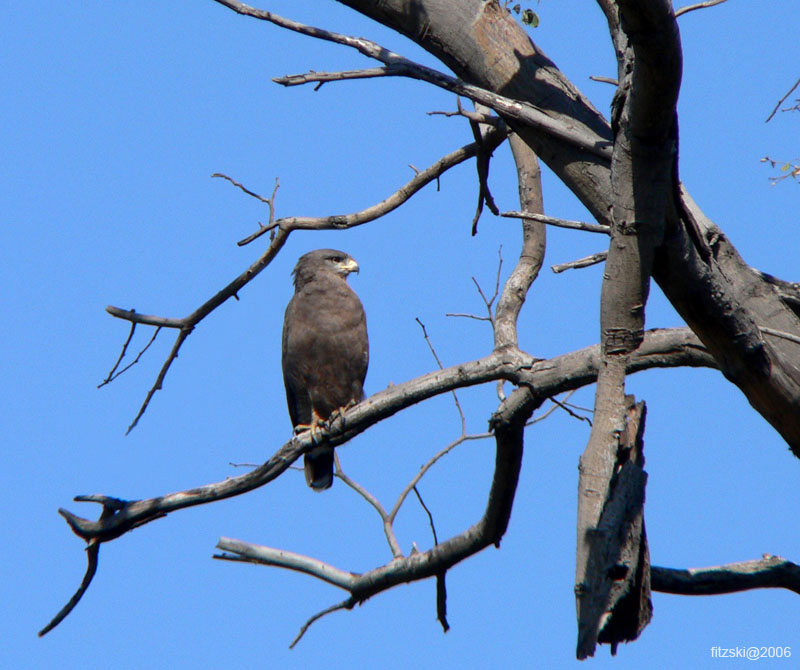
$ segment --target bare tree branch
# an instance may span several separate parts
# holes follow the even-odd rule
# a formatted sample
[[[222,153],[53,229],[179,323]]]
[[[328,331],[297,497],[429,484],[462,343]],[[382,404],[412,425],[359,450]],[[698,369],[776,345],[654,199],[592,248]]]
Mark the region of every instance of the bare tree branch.
[[[281,567],[313,576],[325,582],[346,590],[353,590],[360,575],[338,569],[320,560],[285,550],[247,543],[232,538],[222,537],[218,541],[217,548],[226,553],[221,555],[215,555],[214,559],[255,563],[271,566]]]
[[[302,229],[349,228],[375,219],[395,209],[421,189],[451,167],[477,155],[479,149],[478,142],[465,146],[447,155],[425,170],[420,172],[406,185],[378,204],[354,214],[316,218],[302,217],[292,217],[274,220],[274,199],[278,186],[277,180],[271,199],[263,198],[229,177],[218,173],[211,175],[226,179],[246,193],[268,204],[270,208],[270,223],[239,242],[240,246],[251,242],[267,232],[278,230],[266,251],[258,260],[214,296],[189,315],[182,318],[172,318],[140,314],[134,310],[125,310],[112,306],[107,306],[106,311],[113,316],[137,324],[171,328],[180,330],[170,353],[165,361],[136,416],[127,430],[128,434],[138,423],[156,392],[162,388],[164,380],[171,366],[178,356],[181,346],[197,324],[211,312],[231,297],[238,298],[238,292],[264,269],[278,253],[293,230]],[[484,140],[487,147],[495,148],[507,137],[504,129],[492,129]],[[123,355],[131,334],[123,350]]]
[[[450,153],[426,169],[416,172],[415,177],[402,187],[380,202],[365,209],[350,214],[321,217],[287,217],[276,220],[240,241],[239,245],[249,244],[272,228],[281,228],[293,230],[307,230],[346,229],[370,222],[392,211],[404,203],[425,186],[435,180],[449,169],[477,155],[480,149],[479,143],[474,142]],[[487,149],[494,150],[506,137],[506,130],[496,129],[484,138]]]
[[[546,247],[546,232],[543,224],[523,218],[522,225],[523,242],[518,261],[505,283],[496,307],[494,324],[495,349],[516,348],[518,344],[517,320],[529,290],[538,275],[543,263]],[[517,172],[518,190],[521,207],[527,212],[541,213],[544,209],[541,181],[541,172],[536,154],[517,134],[512,134],[509,141]]]
[[[443,111],[434,111],[428,112],[428,116],[439,115],[447,117],[461,116],[476,123],[495,126],[505,123],[502,119],[485,111],[473,111],[464,109],[461,103],[460,97],[457,97],[457,110],[449,112]]]
[[[440,370],[443,369],[443,365],[428,335],[426,327],[420,320],[421,319],[415,317],[416,322],[420,325],[425,340]],[[466,419],[457,394],[454,390],[452,394],[457,411],[460,419],[461,431],[461,435],[463,438],[466,434]]]
[[[549,397],[594,383],[601,362],[599,345],[546,360],[535,361],[511,347],[498,350],[483,359],[439,370],[380,392],[348,410],[330,425],[318,431],[317,439],[323,439],[336,446],[404,408],[428,398],[457,388],[504,379],[521,387],[507,398],[504,403],[524,404],[532,412]],[[74,532],[88,543],[111,541],[132,529],[162,518],[175,511],[239,495],[267,484],[285,471],[303,454],[314,447],[309,430],[288,441],[265,463],[252,471],[211,484],[143,500],[126,501],[102,495],[78,496],[74,500],[81,502],[97,502],[104,506],[98,521],[87,520],[64,509],[58,510]],[[688,328],[648,331],[641,347],[630,357],[628,374],[655,367],[675,367],[679,366],[716,367],[716,363]],[[392,582],[392,575],[383,575],[381,584]],[[407,569],[415,574],[420,567],[415,564]],[[462,439],[478,439],[479,435]],[[460,553],[464,547],[457,543]],[[419,481],[419,474],[412,482]],[[443,450],[435,458],[447,452]]]
[[[600,83],[604,83],[612,85],[616,87],[619,83],[617,79],[607,77],[599,76],[590,76],[589,79]]]
[[[311,617],[303,626],[294,640],[289,646],[290,650],[294,648],[312,624],[327,614],[343,609],[351,609],[357,602],[352,598],[348,598],[340,603],[325,609]]]
[[[433,516],[430,510],[425,503],[416,485],[412,488],[418,501],[425,512],[428,518],[432,533],[433,537],[434,545],[438,545],[439,543],[434,521]]]
[[[394,558],[402,557],[403,553],[395,535],[393,527],[393,517],[388,514],[383,506],[374,495],[367,490],[344,473],[340,465],[338,454],[334,450],[334,459],[336,468],[335,475],[362,497],[376,510],[381,519],[384,532],[392,554]]]
[[[127,434],[135,427],[147,408],[154,394],[162,388],[163,382],[172,364],[177,358],[182,344],[201,320],[231,297],[236,297],[239,290],[257,276],[272,260],[284,245],[291,231],[287,229],[280,229],[266,250],[259,259],[216,294],[187,316],[179,319],[143,315],[133,310],[124,310],[111,306],[107,307],[106,311],[113,316],[127,321],[160,327],[174,328],[179,330],[176,340],[155,381],[148,393],[136,417],[127,430]]]
[[[686,13],[696,10],[711,7],[726,2],[726,0],[707,0],[696,4],[683,7],[679,9],[675,10],[674,14],[676,18]]]
[[[219,539],[218,548],[230,553],[214,556],[221,559],[260,563],[300,571],[347,590],[351,597],[344,603],[355,602],[361,603],[374,595],[400,584],[432,577],[437,578],[437,612],[443,627],[447,627],[446,618],[444,576],[448,568],[491,545],[498,545],[508,526],[522,457],[522,439],[525,423],[533,410],[535,402],[529,393],[516,391],[493,416],[491,424],[496,439],[497,451],[495,470],[484,515],[478,522],[458,535],[423,552],[416,552],[405,558],[395,558],[390,563],[361,574],[349,573],[305,556],[226,538]]]
[[[75,593],[66,604],[45,627],[38,632],[38,636],[42,637],[58,625],[62,620],[68,616],[81,599],[93,580],[98,566],[100,542],[91,542],[86,546],[87,558],[87,570],[79,587]]]
[[[611,230],[609,226],[555,218],[539,213],[525,211],[523,212],[508,211],[500,214],[503,217],[526,219],[553,226],[609,235]]]
[[[714,595],[732,593],[758,588],[784,588],[800,594],[800,566],[781,557],[765,554],[761,559],[704,568],[692,568],[683,570],[653,566],[652,571],[652,588],[656,591],[685,595]]]
[[[365,38],[356,38],[309,26],[279,16],[271,12],[259,10],[234,0],[214,0],[240,14],[267,21],[284,28],[309,36],[354,48],[364,55],[384,63],[393,75],[421,80],[488,106],[507,118],[514,119],[552,135],[599,156],[610,158],[610,148],[604,139],[578,127],[560,123],[529,103],[517,101],[467,83],[411,61]],[[296,83],[293,76],[273,79],[278,83],[289,86]],[[306,81],[314,81],[314,72],[303,76]]]
[[[725,369],[725,377],[741,389],[755,409],[770,422],[800,457],[800,382],[793,343],[774,341],[766,345],[756,337],[755,323],[800,335],[800,320],[761,278],[748,272],[747,266],[730,239],[691,201],[682,185],[675,183],[667,216],[668,234],[657,248],[653,276],[683,319],[695,330]],[[413,40],[454,71],[461,79],[513,98],[533,102],[562,123],[573,123],[604,139],[605,146],[612,146],[612,130],[609,124],[499,4],[480,0],[462,0],[456,5],[435,0],[415,0],[413,13],[405,0],[339,0],[346,5]],[[511,119],[509,124],[530,145],[600,223],[609,223],[613,202],[610,160]],[[628,46],[617,38],[623,34],[616,19],[608,23],[616,52],[623,52]],[[657,83],[672,67],[655,67],[650,85]],[[671,50],[659,48],[657,39],[644,39],[666,56]],[[642,118],[659,119],[661,114],[643,111]],[[663,98],[653,96],[654,104],[663,106]],[[617,80],[624,83],[624,73],[617,72]],[[615,6],[612,0],[602,0],[604,5]],[[648,77],[642,77],[647,90]],[[651,7],[650,0],[641,6]]]
[[[553,397],[552,396],[549,400],[555,405],[549,411],[559,408],[566,412],[570,416],[579,420],[587,422],[592,427],[592,421],[588,417],[580,415],[573,411],[568,404],[564,403]],[[571,391],[567,398],[572,393]]]
[[[570,262],[551,266],[552,271],[557,274],[570,269],[579,269],[591,266],[603,262],[607,259],[608,252],[604,251],[605,252],[599,252],[583,258]]]
[[[388,517],[392,524],[405,500],[409,493],[414,490],[421,479],[435,463],[465,441],[484,439],[491,437],[491,432],[471,435],[461,435],[443,448],[428,460],[400,494]]]
[[[274,216],[274,209],[275,197],[279,186],[279,182],[276,178],[276,184],[270,198],[266,198],[254,192],[229,176],[222,173],[214,173],[210,176],[213,178],[220,178],[225,179],[248,195],[255,198],[261,202],[269,206],[270,214],[270,222]]]
[[[127,349],[135,331],[136,323],[132,321],[130,333],[122,348],[120,355],[112,369],[104,380],[96,388],[101,388],[114,380],[133,366],[138,363],[143,355],[155,340],[161,330],[161,326],[156,328],[151,338],[148,342],[137,355],[135,359],[130,363],[117,372],[117,368],[125,356]]]
[[[273,79],[275,82],[287,87],[300,85],[317,82],[317,85],[314,90],[318,90],[323,84],[333,81],[339,81],[397,76],[401,73],[392,65],[385,67],[333,72],[320,72],[314,71],[304,74],[299,74],[289,75]]]
[[[599,344],[550,359],[536,361],[510,349],[494,352],[484,358],[438,370],[378,392],[344,413],[328,427],[319,428],[317,440],[327,440],[334,446],[341,444],[378,422],[413,404],[453,389],[504,379],[524,388],[539,404],[551,396],[594,383],[601,362]],[[74,532],[87,541],[94,539],[109,541],[136,527],[178,510],[235,496],[265,485],[281,474],[298,458],[314,446],[308,431],[294,437],[277,450],[269,460],[251,472],[215,483],[149,499],[134,501],[118,501],[117,508],[97,521],[83,519],[65,510],[61,510]],[[716,367],[716,362],[710,357],[690,330],[684,328],[649,331],[639,349],[630,358],[627,374],[655,367],[676,367],[681,366]],[[103,502],[110,499],[102,496],[82,496],[75,500]]]
[[[493,126],[479,123],[470,119],[469,124],[474,137],[480,148],[476,157],[476,166],[479,186],[478,203],[472,223],[471,230],[472,237],[477,234],[477,225],[485,204],[493,214],[498,215],[499,210],[495,203],[488,184],[488,179],[492,149],[485,139]],[[488,115],[490,108],[475,102],[476,110]]]
[[[450,626],[447,620],[447,602],[446,579],[446,571],[444,571],[436,576],[437,610],[437,619],[440,623],[445,633],[449,630]]]

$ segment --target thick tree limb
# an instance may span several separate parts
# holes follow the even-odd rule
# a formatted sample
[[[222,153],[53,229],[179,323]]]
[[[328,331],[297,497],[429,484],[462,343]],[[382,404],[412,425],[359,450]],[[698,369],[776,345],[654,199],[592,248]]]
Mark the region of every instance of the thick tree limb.
[[[752,406],[778,430],[796,456],[800,457],[800,368],[797,345],[786,338],[764,338],[760,326],[800,337],[800,319],[792,304],[783,295],[780,286],[748,266],[719,227],[705,217],[682,186],[679,193],[685,217],[690,215],[708,251],[707,258],[687,234],[670,219],[664,243],[657,256],[653,275],[672,304],[718,360],[725,376],[742,390]]]
[[[650,597],[650,561],[644,519],[645,490],[647,475],[644,470],[643,440],[646,411],[643,401],[637,404],[632,396],[627,396],[626,424],[620,436],[611,494],[593,536],[605,553],[603,563],[608,592],[606,607],[597,642],[610,644],[613,656],[619,643],[635,640],[652,618],[652,605]]]
[[[516,348],[518,344],[517,327],[517,319],[530,287],[538,275],[544,260],[546,245],[546,232],[544,224],[528,219],[522,219],[523,244],[517,264],[507,279],[497,305],[494,324],[495,348],[512,347]],[[509,140],[517,171],[519,196],[521,207],[526,211],[540,214],[543,210],[543,199],[541,181],[541,173],[536,155],[516,134],[512,134]]]
[[[634,639],[651,618],[645,602],[649,597],[625,582],[622,589],[611,579],[622,554],[631,553],[626,569],[629,580],[636,573],[640,589],[650,584],[643,529],[644,476],[635,477],[640,498],[635,512],[608,516],[619,490],[621,437],[632,413],[624,394],[627,358],[643,339],[645,310],[655,249],[663,237],[675,155],[677,151],[675,113],[681,73],[680,40],[669,0],[642,2],[600,0],[614,38],[619,64],[619,84],[613,105],[614,146],[611,165],[612,209],[611,241],[605,264],[601,295],[601,338],[603,357],[596,388],[594,420],[587,447],[580,460],[577,534],[576,595],[578,614],[577,658],[593,656],[598,640],[612,643],[612,654],[618,641]],[[631,602],[637,614],[633,618],[615,615],[619,608],[626,609]],[[627,497],[625,505],[637,505]],[[622,537],[628,544],[620,547]]]

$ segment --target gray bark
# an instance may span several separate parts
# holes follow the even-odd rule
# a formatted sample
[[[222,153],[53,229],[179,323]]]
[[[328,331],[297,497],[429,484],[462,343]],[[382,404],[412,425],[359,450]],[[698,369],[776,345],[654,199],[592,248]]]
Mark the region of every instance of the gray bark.
[[[753,407],[773,425],[798,457],[800,452],[800,359],[797,342],[761,333],[762,326],[800,337],[800,320],[774,284],[748,266],[722,231],[707,219],[682,188],[675,175],[669,196],[663,241],[654,248],[653,276],[669,300],[715,357],[724,375],[741,389]],[[354,9],[409,37],[450,67],[457,76],[470,83],[537,106],[556,119],[595,134],[598,146],[610,146],[613,141],[611,126],[532,41],[522,27],[497,2],[476,0],[386,0],[378,4],[369,0],[339,0]],[[602,224],[610,225],[614,197],[610,163],[600,156],[557,137],[524,127],[508,122]],[[617,46],[624,41],[611,31]]]

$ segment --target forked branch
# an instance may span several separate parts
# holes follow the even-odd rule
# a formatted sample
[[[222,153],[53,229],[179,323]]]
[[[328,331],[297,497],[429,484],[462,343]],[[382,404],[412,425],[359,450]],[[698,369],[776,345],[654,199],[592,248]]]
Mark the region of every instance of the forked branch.
[[[273,236],[267,249],[259,259],[224,288],[186,317],[174,318],[142,314],[134,310],[125,310],[111,305],[105,310],[113,316],[132,323],[157,327],[156,336],[161,328],[178,329],[178,334],[172,348],[136,416],[127,430],[128,434],[138,423],[156,392],[162,388],[163,382],[172,364],[176,359],[183,343],[200,321],[231,297],[238,298],[238,292],[258,275],[273,259],[283,246],[292,231],[302,229],[345,229],[372,221],[395,209],[408,200],[423,187],[436,179],[449,169],[475,156],[481,151],[491,151],[505,139],[507,132],[505,128],[492,128],[483,139],[484,150],[478,142],[467,145],[445,156],[425,170],[419,172],[412,180],[382,201],[366,209],[351,214],[322,217],[290,217],[274,220],[274,201],[275,191],[270,199],[261,197],[225,175],[217,174],[211,176],[225,178],[248,194],[268,204],[270,208],[270,222],[240,242],[240,246],[251,242],[268,232]],[[113,374],[123,357],[131,338],[132,330],[120,357],[106,382],[118,376]],[[149,346],[149,343],[136,359],[135,363]]]
[[[217,545],[224,553],[214,558],[260,563],[304,572],[348,591],[350,597],[344,603],[362,603],[374,595],[400,584],[433,577],[441,580],[448,568],[491,545],[498,545],[508,525],[521,463],[524,425],[534,408],[535,401],[527,393],[517,391],[510,396],[493,417],[491,423],[497,446],[495,469],[486,510],[482,518],[475,524],[461,533],[425,551],[414,553],[407,557],[396,557],[391,562],[362,574],[351,573],[310,558],[266,547],[224,538]],[[443,617],[443,601],[439,598],[439,615]]]
[[[407,77],[423,81],[480,103],[495,110],[506,118],[515,120],[540,130],[601,157],[609,158],[611,151],[606,140],[590,132],[556,120],[529,103],[511,99],[455,78],[407,59],[370,40],[345,35],[306,25],[280,16],[272,12],[257,9],[235,0],[215,0],[220,4],[240,14],[266,21],[301,34],[354,48],[362,54],[386,64],[386,74]],[[278,83],[288,86],[317,81],[314,71],[303,75],[292,75],[274,79]]]
[[[522,387],[519,393],[532,403],[531,412],[549,397],[588,385],[595,381],[600,360],[599,346],[595,346],[546,360],[535,361],[513,349],[495,351],[483,359],[438,370],[379,392],[347,411],[328,428],[318,429],[317,439],[326,439],[336,447],[372,425],[415,403],[454,389],[504,379]],[[103,512],[96,521],[80,517],[64,509],[59,510],[75,533],[88,543],[99,543],[113,540],[132,529],[164,517],[179,510],[240,495],[269,483],[281,474],[314,445],[307,431],[286,443],[264,464],[246,474],[187,490],[143,500],[126,501],[106,496],[77,496],[76,501],[103,503]],[[688,328],[669,330],[657,330],[647,333],[642,346],[630,359],[628,374],[655,367],[716,367],[716,363]],[[71,602],[71,610],[83,594],[84,587]],[[508,398],[519,397],[517,391]]]

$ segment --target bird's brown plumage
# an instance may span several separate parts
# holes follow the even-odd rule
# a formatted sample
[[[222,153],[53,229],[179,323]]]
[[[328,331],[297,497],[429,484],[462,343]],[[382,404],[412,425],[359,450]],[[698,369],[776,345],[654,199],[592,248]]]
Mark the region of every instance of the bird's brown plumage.
[[[282,364],[289,413],[295,430],[311,429],[330,418],[333,413],[361,400],[363,396],[363,385],[368,365],[368,340],[364,310],[359,298],[346,282],[347,275],[359,269],[357,263],[346,253],[330,249],[321,249],[307,253],[300,258],[293,272],[295,292],[286,309],[282,340]],[[333,448],[323,443],[306,454],[304,463],[307,483],[316,491],[331,487],[333,475]]]

